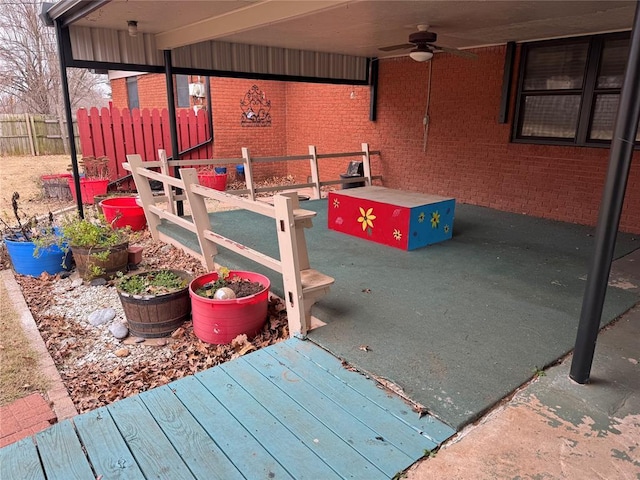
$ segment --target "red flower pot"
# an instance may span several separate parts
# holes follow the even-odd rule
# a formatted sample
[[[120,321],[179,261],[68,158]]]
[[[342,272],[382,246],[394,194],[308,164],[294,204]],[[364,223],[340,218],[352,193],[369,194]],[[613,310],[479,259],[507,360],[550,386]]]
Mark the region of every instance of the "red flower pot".
[[[214,189],[221,191],[226,191],[227,173],[217,173],[208,171],[198,172],[198,179],[201,185]]]
[[[99,204],[107,221],[115,228],[123,228],[129,225],[133,231],[143,230],[146,226],[146,219],[143,208],[139,206],[136,201],[136,197],[115,197],[102,200]]]
[[[191,300],[193,327],[195,335],[205,342],[215,344],[225,344],[231,342],[237,335],[246,334],[248,339],[253,338],[261,329],[267,318],[268,301],[270,282],[268,278],[257,273],[242,271],[229,271],[229,277],[237,276],[253,282],[258,282],[265,287],[262,291],[250,296],[232,299],[219,300],[206,298],[198,295],[196,291],[206,284],[217,280],[218,276],[217,272],[208,273],[192,280],[189,286],[189,293]]]
[[[107,193],[108,185],[110,181],[109,179],[96,179],[80,178],[81,195],[83,204],[90,204],[94,203],[94,196],[99,195],[103,195]],[[69,188],[70,188],[74,201],[77,201],[77,197],[74,178],[68,178]]]

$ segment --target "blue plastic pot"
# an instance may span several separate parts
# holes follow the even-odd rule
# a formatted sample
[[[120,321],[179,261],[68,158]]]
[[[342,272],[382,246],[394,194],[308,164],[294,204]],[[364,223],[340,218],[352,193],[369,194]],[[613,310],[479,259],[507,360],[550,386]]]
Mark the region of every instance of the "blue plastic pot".
[[[227,172],[227,168],[225,167],[214,167],[214,170],[216,174],[226,174]]]
[[[37,277],[46,272],[53,275],[70,268],[68,254],[69,253],[62,250],[56,245],[45,248],[40,248],[37,258],[33,256],[37,246],[32,242],[18,241],[5,238],[4,241],[15,272],[22,275]]]

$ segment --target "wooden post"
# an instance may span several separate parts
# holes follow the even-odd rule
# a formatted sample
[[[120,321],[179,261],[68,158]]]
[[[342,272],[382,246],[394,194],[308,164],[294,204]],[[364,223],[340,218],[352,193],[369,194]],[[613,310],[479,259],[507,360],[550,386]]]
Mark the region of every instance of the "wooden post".
[[[138,173],[138,168],[143,168],[143,162],[140,155],[136,154],[127,155],[127,159],[136,187],[138,193],[140,197],[149,229],[153,239],[157,241],[159,238],[157,227],[161,222],[160,217],[156,214],[152,213],[148,206],[151,206],[155,204],[152,191],[148,179]]]
[[[176,213],[175,209],[175,205],[173,191],[172,186],[167,183],[163,183],[164,192],[168,202],[168,211],[173,214]],[[170,176],[170,174],[166,151],[167,150],[162,149],[158,149],[158,157],[161,164],[160,170],[163,175]]]
[[[321,199],[321,188],[319,176],[319,171],[317,155],[317,150],[315,146],[309,144],[309,153],[311,156],[310,163],[311,177],[314,184],[313,189],[313,199]]]
[[[371,171],[370,158],[369,147],[368,143],[362,143],[363,159],[363,171],[367,187],[368,186],[372,186],[372,181]]]
[[[242,146],[242,155],[244,160],[245,172],[245,179],[247,187],[249,191],[249,198],[254,202],[256,197],[255,186],[253,182],[253,176],[251,164],[251,160],[248,148]]]
[[[308,330],[308,326],[305,317],[305,310],[302,283],[300,273],[301,268],[309,268],[301,266],[298,237],[293,211],[298,201],[297,192],[287,194],[279,194],[274,196],[274,202],[276,217],[276,225],[282,270],[285,302],[286,306],[290,336],[305,336]],[[306,245],[304,250],[306,254]]]
[[[32,156],[35,156],[36,154],[34,146],[34,141],[33,141],[31,125],[30,120],[29,113],[25,113],[25,119],[27,130],[27,135],[29,140],[29,144]]]
[[[64,155],[69,154],[70,148],[69,141],[73,140],[73,136],[70,140],[66,134],[65,136],[65,123],[60,112],[57,116],[60,129],[61,138],[63,145]],[[37,138],[36,143],[37,145]]]
[[[204,232],[211,229],[211,225],[204,197],[193,192],[191,188],[192,184],[198,184],[197,170],[194,168],[181,168],[181,178],[184,183],[184,191],[190,206],[193,221],[196,228],[196,232],[202,255],[207,269],[210,271],[215,271],[215,263],[214,259],[218,252],[215,243],[206,239]]]
[[[37,130],[35,124],[35,119],[33,115],[30,116],[31,127],[33,134],[35,150],[36,157],[40,155],[39,148],[39,144]]]

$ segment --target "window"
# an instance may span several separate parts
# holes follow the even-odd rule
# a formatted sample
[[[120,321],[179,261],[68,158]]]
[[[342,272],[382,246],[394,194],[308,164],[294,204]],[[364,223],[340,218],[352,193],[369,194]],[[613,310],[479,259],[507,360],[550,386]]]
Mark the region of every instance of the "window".
[[[607,144],[611,141],[629,48],[629,34],[612,34],[553,41],[524,44],[522,51],[522,59],[514,128],[514,141],[579,145],[590,145]],[[640,129],[636,140],[640,142]]]
[[[189,77],[186,75],[176,75],[175,78],[176,86],[177,108],[190,108],[189,81]]]
[[[126,80],[128,99],[128,106],[130,110],[134,108],[140,108],[139,102],[138,89],[137,77],[127,77]]]

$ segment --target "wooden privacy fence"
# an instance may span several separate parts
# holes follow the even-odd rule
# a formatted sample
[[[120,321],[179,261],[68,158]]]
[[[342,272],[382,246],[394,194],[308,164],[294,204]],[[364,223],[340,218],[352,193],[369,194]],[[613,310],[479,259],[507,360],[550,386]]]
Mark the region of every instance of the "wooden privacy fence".
[[[147,160],[158,160],[157,153],[159,149],[167,150],[171,157],[171,137],[169,123],[169,113],[167,109],[131,109],[103,108],[99,110],[94,107],[89,110],[79,109],[77,113],[77,123],[81,149],[83,156],[107,156],[110,162],[109,169],[111,181],[129,175],[122,167],[127,155],[137,153]],[[209,140],[208,117],[204,111],[198,115],[191,109],[178,111],[177,122],[179,145],[181,151]],[[197,151],[180,157],[187,159],[209,157],[213,155],[212,144],[207,144]]]
[[[52,115],[46,115],[26,113],[22,114],[0,114],[0,155],[44,155],[63,154],[67,153],[66,139],[67,141],[66,121]],[[77,126],[74,120],[74,128],[76,144],[78,147]]]

